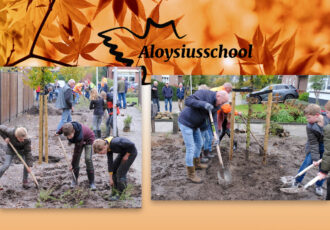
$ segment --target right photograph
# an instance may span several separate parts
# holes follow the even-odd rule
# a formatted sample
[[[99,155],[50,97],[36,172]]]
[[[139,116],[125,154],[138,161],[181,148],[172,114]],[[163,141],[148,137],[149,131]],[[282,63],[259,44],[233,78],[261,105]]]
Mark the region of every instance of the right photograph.
[[[151,82],[151,154],[152,200],[330,200],[330,182],[327,178],[330,165],[330,75],[256,75],[252,76],[230,75],[195,76],[187,75],[153,75]]]

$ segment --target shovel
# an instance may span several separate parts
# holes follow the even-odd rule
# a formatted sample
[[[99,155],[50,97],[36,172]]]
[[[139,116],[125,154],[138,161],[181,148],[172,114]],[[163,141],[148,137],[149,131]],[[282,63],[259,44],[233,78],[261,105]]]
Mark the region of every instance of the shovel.
[[[37,180],[35,176],[32,172],[30,168],[26,163],[19,153],[18,153],[16,149],[12,144],[13,143],[9,142],[8,143],[10,146],[14,151],[17,156],[23,164],[25,168],[26,168],[29,174],[31,174],[31,176],[37,188],[39,189],[39,185]]]
[[[292,177],[294,176],[284,176],[280,178],[283,184],[292,184],[294,180],[298,177],[302,175],[309,170],[314,167],[314,164],[311,164],[311,165],[307,167],[296,175],[297,176]],[[321,159],[316,163],[320,164],[322,161],[322,159]]]
[[[300,193],[306,191],[306,189],[314,184],[319,180],[321,179],[319,178],[321,177],[317,176],[315,177],[307,183],[304,187],[300,188],[282,188],[279,190],[285,193],[291,194],[295,194]]]
[[[71,168],[69,160],[66,153],[65,149],[61,140],[59,136],[58,135],[58,139],[61,145],[63,151],[63,155],[64,154],[67,165],[72,174],[74,180],[77,184],[77,180],[73,171],[72,169],[71,171]]]
[[[221,154],[220,147],[218,141],[218,137],[215,130],[215,127],[212,114],[210,110],[209,111],[209,115],[211,123],[213,134],[215,138],[217,143],[216,146],[218,156],[220,164],[220,172],[219,170],[217,174],[218,178],[218,182],[219,184],[226,183],[231,181],[231,174],[229,170],[227,169],[225,169]]]

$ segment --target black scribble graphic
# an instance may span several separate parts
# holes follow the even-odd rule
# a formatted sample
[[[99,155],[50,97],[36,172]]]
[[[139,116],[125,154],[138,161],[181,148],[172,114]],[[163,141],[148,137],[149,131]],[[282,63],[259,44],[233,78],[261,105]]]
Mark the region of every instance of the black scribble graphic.
[[[173,31],[175,35],[178,39],[182,39],[187,35],[179,36],[176,29],[174,20],[171,20],[165,23],[161,24],[159,24],[155,22],[150,18],[148,18],[146,24],[146,28],[144,34],[142,35],[137,34],[129,29],[125,27],[117,27],[106,30],[99,33],[98,32],[98,36],[103,38],[104,39],[103,44],[111,49],[108,51],[117,58],[114,58],[119,62],[123,63],[127,66],[132,66],[135,60],[131,59],[122,57],[124,56],[123,52],[116,51],[118,47],[118,45],[108,42],[112,40],[112,39],[113,38],[104,34],[115,30],[123,29],[129,32],[134,36],[140,39],[144,39],[148,36],[150,29],[151,25],[157,28],[164,28],[168,26],[172,26]],[[145,66],[138,66],[142,68],[143,73],[142,84],[145,85],[151,84],[145,82],[147,73],[147,70]]]

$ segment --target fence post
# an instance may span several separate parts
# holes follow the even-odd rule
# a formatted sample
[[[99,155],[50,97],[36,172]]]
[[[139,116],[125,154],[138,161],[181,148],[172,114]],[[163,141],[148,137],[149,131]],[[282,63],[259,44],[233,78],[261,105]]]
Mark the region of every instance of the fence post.
[[[45,162],[48,163],[48,95],[44,95],[44,100],[45,98],[44,105],[45,103],[44,112],[44,127],[45,125],[44,129],[45,143]]]
[[[39,98],[39,164],[41,164],[43,159],[42,160],[43,156],[43,94],[42,96],[43,91],[40,91]]]
[[[8,102],[9,106],[9,119],[8,119],[10,123],[11,119],[11,106],[10,99],[12,95],[11,94],[11,72],[8,72],[9,82],[9,88],[8,86],[9,90],[9,99],[8,100],[9,104]]]

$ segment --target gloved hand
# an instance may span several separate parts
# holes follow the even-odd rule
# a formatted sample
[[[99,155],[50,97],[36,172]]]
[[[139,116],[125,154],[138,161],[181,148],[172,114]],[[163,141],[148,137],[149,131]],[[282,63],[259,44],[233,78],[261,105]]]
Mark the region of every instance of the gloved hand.
[[[205,109],[209,111],[213,110],[214,106],[209,103],[206,103],[204,106]]]

